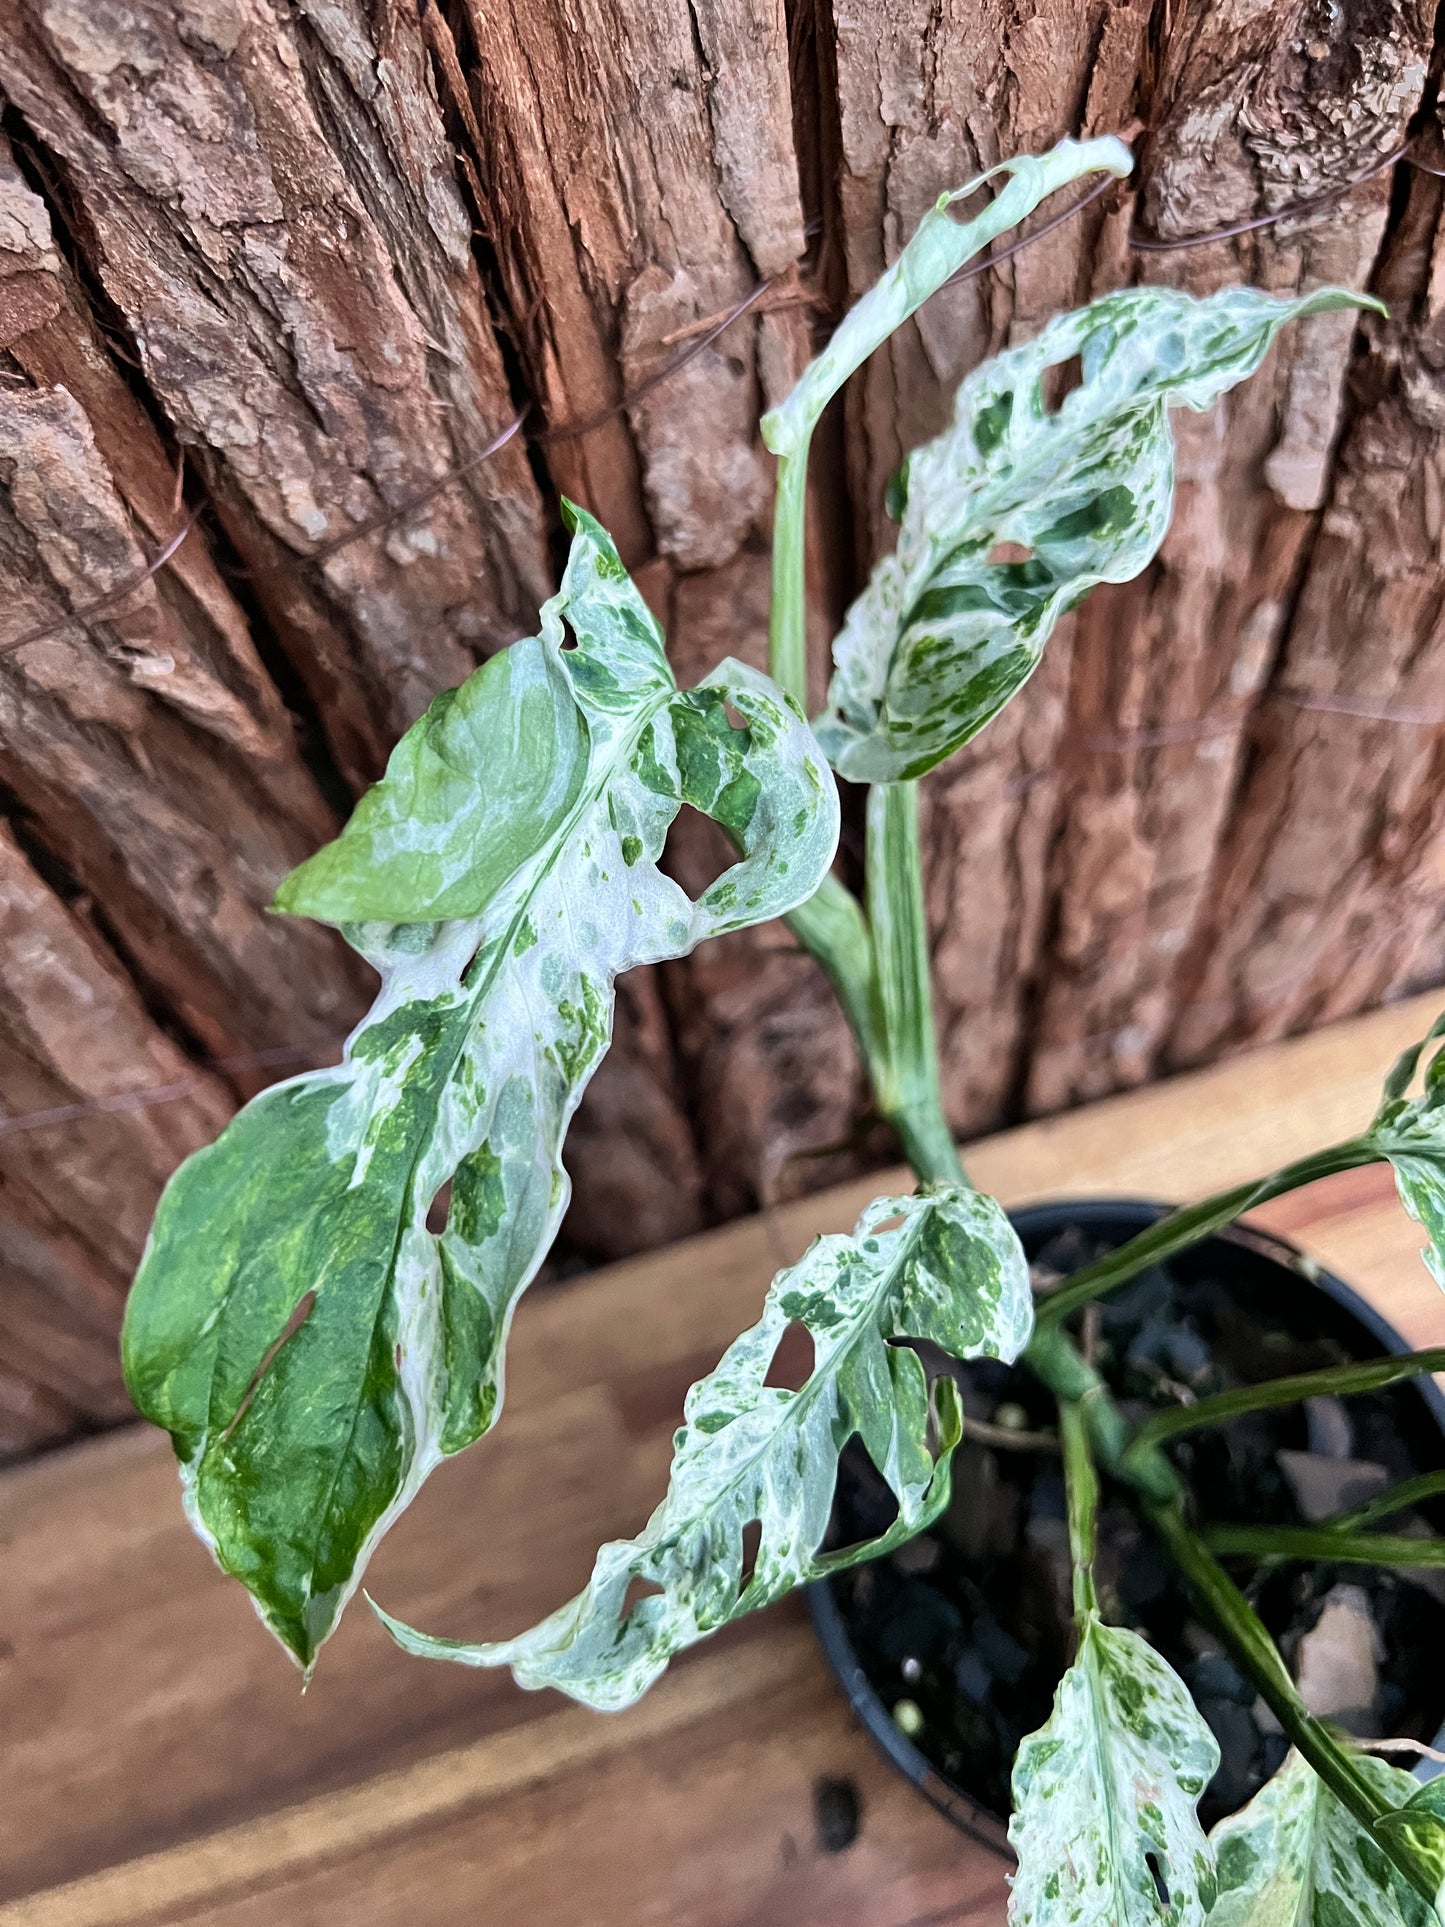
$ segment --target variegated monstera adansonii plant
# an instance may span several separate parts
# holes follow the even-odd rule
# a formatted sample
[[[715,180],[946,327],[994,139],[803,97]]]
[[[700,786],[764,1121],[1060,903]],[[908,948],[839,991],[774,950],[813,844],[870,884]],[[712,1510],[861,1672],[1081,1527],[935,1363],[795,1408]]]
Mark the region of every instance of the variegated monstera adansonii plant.
[[[1384,1156],[1437,1251],[1445,1247],[1445,1078],[1435,1057],[1421,1098],[1408,1097],[1418,1051],[1392,1072],[1379,1116],[1360,1137],[1169,1218],[1034,1305],[1027,1265],[1006,1215],[964,1175],[941,1112],[920,879],[915,782],[979,731],[1026,682],[1059,618],[1097,584],[1133,578],[1160,550],[1175,480],[1169,408],[1204,409],[1258,366],[1282,325],[1362,299],[1330,288],[1288,301],[1233,287],[1201,300],[1163,288],[1126,288],[1061,317],[966,378],[945,432],[913,453],[889,494],[899,537],[845,618],[824,714],[805,720],[803,506],[809,440],[825,406],[864,359],[960,268],[1064,184],[1132,167],[1127,148],[1103,138],[1010,163],[942,200],[762,429],[778,459],[770,677],[728,660],[691,690],[676,687],[659,628],[599,524],[569,504],[570,558],[536,636],[513,644],[429,707],[339,836],[280,885],[276,908],[333,923],[380,975],[380,991],[337,1065],[270,1087],[170,1180],[127,1311],[123,1363],[138,1407],[173,1436],[192,1525],[308,1673],[383,1535],[438,1462],[481,1439],[499,1417],[510,1318],[554,1239],[566,1205],[565,1129],[610,1039],[615,977],[630,966],[684,956],[707,937],[783,915],[830,973],[921,1187],[871,1204],[851,1233],[823,1237],[772,1282],[757,1321],[687,1395],[666,1496],[635,1539],[603,1546],[584,1591],[520,1637],[479,1645],[432,1638],[382,1614],[399,1644],[616,1710],[636,1700],[681,1649],[804,1582],[896,1546],[939,1514],[964,1421],[954,1381],[924,1358],[1021,1360],[1058,1395],[1074,1559],[1078,1649],[1046,1726],[1019,1750],[1012,1919],[1024,1924],[1414,1927],[1433,1916],[1445,1871],[1445,1801],[1399,1770],[1362,1757],[1308,1712],[1252,1610],[1195,1529],[1159,1420],[1129,1426],[1067,1327],[1079,1306],[1266,1198],[1323,1173]],[[1097,1466],[1126,1484],[1296,1747],[1278,1778],[1208,1840],[1194,1811],[1218,1753],[1183,1684],[1136,1631],[1104,1622],[1091,1580]],[[897,1520],[869,1545],[826,1547],[838,1454],[857,1437],[895,1496]],[[662,867],[667,830],[686,803],[722,826],[738,860],[694,901]],[[869,787],[864,901],[831,873],[840,819],[834,772]],[[782,1333],[795,1322],[811,1333],[814,1364],[797,1391],[766,1382]],[[954,208],[991,181],[997,191],[972,220]],[[1208,1400],[1167,1421],[1212,1423]],[[1322,1526],[1342,1546],[1360,1519]],[[748,1572],[744,1532],[761,1532]]]

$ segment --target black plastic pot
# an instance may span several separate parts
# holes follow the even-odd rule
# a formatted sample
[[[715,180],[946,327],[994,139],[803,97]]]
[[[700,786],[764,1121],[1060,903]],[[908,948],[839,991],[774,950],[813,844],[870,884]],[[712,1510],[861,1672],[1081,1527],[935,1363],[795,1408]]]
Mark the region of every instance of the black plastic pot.
[[[1190,1279],[1228,1280],[1228,1292],[1245,1294],[1252,1310],[1267,1305],[1284,1327],[1312,1332],[1360,1360],[1410,1350],[1398,1333],[1354,1291],[1282,1239],[1239,1227],[1207,1240],[1170,1262],[1166,1269],[1185,1286]],[[850,1573],[809,1588],[810,1609],[823,1650],[857,1717],[896,1766],[956,1825],[1008,1859],[1005,1819],[978,1799],[959,1778],[945,1772],[902,1730],[859,1655],[849,1621]],[[1073,1228],[1097,1248],[1120,1244],[1157,1220],[1167,1207],[1131,1199],[1050,1202],[1010,1214],[1031,1261]],[[1402,1447],[1423,1471],[1445,1461],[1445,1397],[1431,1379],[1419,1379],[1391,1391],[1390,1421],[1399,1428]],[[840,1475],[840,1503],[846,1507],[847,1457]],[[1442,1769],[1422,1760],[1419,1777],[1430,1778]],[[1445,1747],[1444,1728],[1436,1746]]]

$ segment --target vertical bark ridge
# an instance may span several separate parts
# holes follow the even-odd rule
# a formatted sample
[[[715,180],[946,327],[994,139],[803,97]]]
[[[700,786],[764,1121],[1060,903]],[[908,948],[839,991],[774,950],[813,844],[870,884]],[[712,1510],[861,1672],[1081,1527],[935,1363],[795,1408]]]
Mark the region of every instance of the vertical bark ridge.
[[[1096,595],[1077,620],[1067,762],[1069,810],[1050,885],[1060,904],[1031,1051],[1026,1101],[1034,1111],[1054,1108],[1147,1078],[1170,1047],[1182,958],[1202,944],[1234,950],[1242,934],[1226,913],[1214,859],[1231,814],[1248,825],[1255,809],[1236,789],[1249,718],[1268,684],[1295,603],[1310,601],[1320,559],[1316,542],[1357,341],[1370,333],[1347,314],[1314,319],[1282,339],[1263,370],[1210,416],[1179,421],[1180,477],[1175,520],[1157,566],[1136,584]],[[1145,230],[1169,239],[1275,210],[1358,174],[1399,146],[1421,101],[1432,42],[1430,10],[1415,3],[1349,9],[1348,30],[1327,34],[1311,5],[1247,17],[1224,9],[1184,18],[1163,52],[1139,210]],[[1310,216],[1215,246],[1141,260],[1139,273],[1198,290],[1245,278],[1280,294],[1329,281],[1366,286],[1385,235],[1391,184],[1383,177]],[[1253,830],[1278,844],[1279,818],[1271,808]],[[1257,1011],[1251,1036],[1290,1020]],[[1316,824],[1317,837],[1340,834],[1332,812]],[[1350,653],[1343,627],[1335,647]]]
[[[1437,442],[1445,412],[1439,368],[1442,185],[1431,175],[1411,172],[1400,218],[1388,237],[1375,285],[1391,307],[1391,320],[1368,325],[1354,372],[1354,401],[1315,542],[1272,682],[1253,722],[1252,753],[1210,885],[1215,908],[1181,967],[1169,1062],[1192,1063],[1254,1036],[1277,1036],[1436,979],[1445,968],[1438,913],[1442,840],[1441,779],[1445,764],[1445,683],[1439,663],[1445,619],[1439,583],[1441,473]]]
[[[219,1078],[199,1071],[149,1015],[131,982],[77,911],[64,905],[34,871],[8,828],[0,823],[0,1083],[8,1113],[52,1113],[45,1129],[0,1130],[0,1236],[5,1265],[0,1300],[0,1355],[35,1398],[9,1397],[0,1384],[0,1453],[37,1443],[50,1432],[115,1421],[128,1413],[114,1354],[125,1285],[140,1252],[159,1188],[177,1161],[216,1132],[230,1110],[232,1096]],[[173,1092],[170,1102],[131,1109],[134,1099],[159,1087]]]
[[[150,390],[195,459],[270,618],[328,720],[338,761],[355,782],[376,774],[389,742],[439,688],[526,627],[546,579],[535,496],[521,453],[514,450],[398,523],[309,566],[304,557],[409,499],[482,445],[506,417],[508,399],[470,253],[470,228],[450,166],[417,21],[400,10],[386,9],[383,46],[361,4],[303,7],[285,23],[268,0],[176,11],[155,3],[98,17],[79,0],[11,5],[0,47],[0,85],[67,172],[67,193],[86,223],[97,273],[134,339]]]

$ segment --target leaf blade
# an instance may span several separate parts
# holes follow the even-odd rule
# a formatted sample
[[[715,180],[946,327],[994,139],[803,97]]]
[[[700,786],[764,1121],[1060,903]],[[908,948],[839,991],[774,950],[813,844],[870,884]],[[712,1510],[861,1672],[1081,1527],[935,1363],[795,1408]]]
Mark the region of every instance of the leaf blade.
[[[1423,1919],[1445,1922],[1445,1781],[1438,1775],[1422,1785],[1406,1775],[1409,1790],[1401,1806],[1375,1820],[1374,1833],[1385,1844],[1396,1866],[1412,1864],[1422,1887],[1431,1892],[1431,1900],[1422,1907]]]
[[[393,750],[384,777],[365,794],[341,834],[286,877],[276,894],[273,908],[330,922],[443,920],[478,915],[539,842],[555,830],[575,801],[587,767],[585,732],[561,666],[539,636],[503,649],[458,689],[442,692]],[[487,836],[477,834],[483,808],[489,820]]]
[[[936,1459],[927,1450],[928,1395],[922,1364],[897,1338],[929,1339],[957,1357],[1018,1355],[1033,1318],[1025,1259],[1007,1219],[993,1200],[958,1186],[905,1199],[880,1198],[864,1213],[852,1237],[825,1237],[772,1282],[761,1317],[687,1395],[667,1496],[637,1538],[603,1546],[584,1592],[512,1641],[472,1643],[435,1639],[376,1609],[396,1641],[415,1655],[484,1667],[508,1665],[523,1687],[554,1686],[593,1707],[608,1711],[630,1704],[657,1678],[674,1654],[732,1620],[825,1573],[880,1553],[922,1529],[948,1501],[948,1464],[962,1428],[951,1381],[939,1380],[940,1445]],[[900,1514],[883,1538],[865,1547],[822,1553],[838,1454],[856,1432],[895,1493]],[[795,1320],[809,1328],[815,1347],[814,1371],[798,1393],[765,1386],[766,1373],[785,1329]],[[762,1533],[753,1575],[742,1583],[742,1530],[756,1518]],[[626,1595],[635,1579],[659,1588],[622,1616]]]
[[[424,782],[438,727],[432,711],[415,729],[424,753],[392,758],[402,777],[331,864],[302,877],[292,899],[349,919],[346,936],[381,972],[382,988],[336,1066],[270,1088],[170,1180],[127,1308],[122,1356],[133,1399],[175,1439],[189,1515],[221,1564],[249,1585],[267,1624],[308,1668],[358,1580],[373,1546],[439,1460],[483,1434],[500,1409],[509,1320],[560,1224],[570,1189],[560,1154],[569,1120],[610,1039],[614,977],[632,965],[684,954],[705,937],[783,913],[808,894],[829,867],[837,834],[837,791],[800,713],[757,672],[726,662],[693,691],[676,690],[657,627],[597,523],[574,509],[574,544],[561,592],[546,607],[526,686],[570,690],[575,726],[554,735],[537,782],[466,783],[448,765],[427,830],[438,866],[417,868],[398,898],[394,842],[381,835],[412,778]],[[684,800],[722,820],[740,859],[695,902],[657,867],[668,828]],[[515,812],[476,862],[478,795]],[[409,920],[374,921],[369,862],[376,851],[385,901]],[[554,747],[580,741],[588,757],[580,783]],[[491,699],[468,707],[458,696],[441,717],[502,715]],[[449,1182],[453,1190],[445,1228],[428,1229],[428,1211]],[[484,895],[481,914],[447,919],[437,910]],[[276,1348],[308,1292],[310,1315]],[[494,663],[473,680],[495,689]]]
[[[1220,1822],[1210,1835],[1217,1857],[1219,1892],[1209,1927],[1336,1927],[1344,1920],[1362,1927],[1427,1927],[1434,1916],[1408,1885],[1385,1853],[1334,1796],[1299,1753],[1292,1751],[1277,1773],[1243,1809]],[[1403,1804],[1419,1787],[1410,1774],[1362,1755],[1358,1763],[1390,1800]]]
[[[1201,1927],[1214,1898],[1213,1855],[1195,1814],[1195,1804],[1219,1764],[1218,1747],[1179,1678],[1137,1633],[1105,1624],[1091,1608],[1082,1615],[1078,1655],[1060,1683],[1049,1722],[1021,1743],[1013,1774],[1014,1813],[1008,1834],[1020,1862],[1011,1887],[1008,1918],[1017,1927],[1054,1927],[1060,1921],[1101,1927]],[[1151,1858],[1168,1890],[1163,1899]]]
[[[1172,508],[1173,445],[1166,412],[1175,405],[1201,410],[1255,368],[1285,322],[1344,305],[1376,306],[1368,298],[1329,288],[1286,302],[1236,287],[1201,300],[1165,288],[1124,289],[1053,321],[1034,339],[985,363],[961,384],[950,428],[910,456],[897,550],[879,562],[834,643],[834,673],[818,734],[836,769],[853,781],[894,782],[919,777],[978,733],[1031,676],[1058,618],[1098,583],[1127,581],[1144,569],[1163,541]],[[1048,378],[1078,356],[1084,378],[1056,410],[1049,407]],[[1012,545],[1022,559],[994,558],[1001,545]]]

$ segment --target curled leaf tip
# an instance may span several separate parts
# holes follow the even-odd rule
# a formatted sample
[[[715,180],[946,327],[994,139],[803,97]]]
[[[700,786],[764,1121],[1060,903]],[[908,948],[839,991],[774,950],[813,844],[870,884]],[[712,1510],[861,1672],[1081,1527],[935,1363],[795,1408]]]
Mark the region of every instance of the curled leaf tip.
[[[955,273],[999,236],[1013,228],[1052,193],[1091,173],[1106,172],[1121,178],[1132,172],[1133,158],[1123,142],[1113,135],[1082,141],[1066,139],[1042,155],[1007,160],[939,198],[891,267],[847,314],[826,348],[810,365],[788,396],[762,418],[761,432],[765,445],[778,456],[799,455],[828,402],[870,355]],[[957,220],[951,209],[1001,174],[1010,177],[991,203],[971,219]]]

